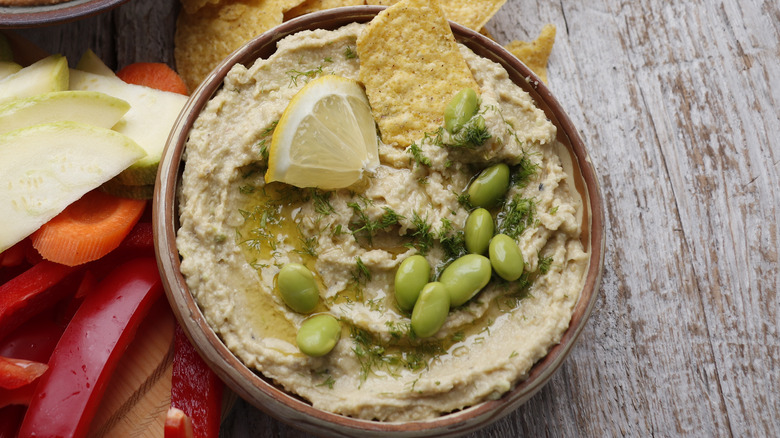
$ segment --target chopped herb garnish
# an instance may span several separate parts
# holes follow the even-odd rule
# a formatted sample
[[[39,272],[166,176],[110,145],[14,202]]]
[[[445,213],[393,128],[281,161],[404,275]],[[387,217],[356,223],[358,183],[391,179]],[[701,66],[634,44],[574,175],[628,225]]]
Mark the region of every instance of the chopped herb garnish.
[[[349,46],[347,46],[344,51],[344,55],[346,59],[353,59],[357,57],[357,55],[355,51]]]
[[[351,202],[347,204],[353,211],[357,215],[357,219],[350,224],[350,229],[357,240],[359,235],[365,237],[369,244],[373,246],[373,238],[378,231],[387,229],[399,223],[403,216],[399,215],[389,207],[383,207],[384,213],[379,219],[375,220],[371,219],[365,211],[365,208],[357,202]]]
[[[549,270],[551,266],[553,261],[553,256],[548,256],[550,257],[540,257],[538,263],[538,267],[539,273],[543,275],[547,273]]]
[[[491,135],[486,126],[484,118],[480,115],[476,115],[469,120],[452,138],[452,142],[446,145],[454,147],[462,147],[475,148],[483,145],[487,140],[491,138]]]
[[[537,174],[539,167],[536,163],[532,162],[527,156],[522,156],[520,163],[512,168],[511,179],[510,185],[514,186],[521,187],[526,187],[532,178]]]
[[[300,71],[293,69],[289,70],[287,73],[290,77],[290,86],[297,86],[297,82],[299,78],[303,77],[308,79],[312,79],[323,72],[322,66],[317,67],[317,68],[305,71]]]
[[[442,217],[442,226],[439,231],[438,238],[447,258],[448,259],[453,260],[468,253],[465,247],[465,233],[461,230],[454,230],[451,220]]]
[[[362,260],[359,256],[356,256],[356,269],[353,273],[353,278],[357,283],[361,284],[365,284],[366,282],[371,280],[371,273]]]
[[[496,217],[497,229],[497,233],[503,233],[515,239],[524,232],[526,228],[533,225],[535,212],[535,204],[532,199],[522,198],[517,194],[512,200],[504,204],[501,210]]]
[[[421,218],[417,212],[413,212],[412,222],[416,230],[412,234],[413,241],[407,245],[415,248],[423,255],[427,254],[433,245],[434,241],[434,236],[431,230],[431,224],[427,222],[427,216],[426,219]]]
[[[329,202],[332,192],[325,192],[314,189],[310,191],[314,204],[315,211],[321,215],[326,216],[334,212],[334,208]]]
[[[431,162],[430,158],[423,155],[421,148],[416,143],[412,143],[407,149],[407,152],[413,157],[410,159],[410,163],[413,161],[420,165],[424,165],[429,167],[431,166]]]

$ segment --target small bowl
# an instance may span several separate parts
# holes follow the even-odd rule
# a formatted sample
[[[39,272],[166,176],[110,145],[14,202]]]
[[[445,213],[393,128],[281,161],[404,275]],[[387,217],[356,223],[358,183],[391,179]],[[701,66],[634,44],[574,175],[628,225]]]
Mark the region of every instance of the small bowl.
[[[176,193],[183,167],[181,159],[189,131],[198,115],[218,89],[230,68],[237,63],[248,65],[258,58],[267,58],[275,51],[277,41],[299,31],[318,28],[335,29],[351,22],[368,22],[384,7],[358,6],[328,10],[303,16],[285,23],[261,35],[240,48],[221,63],[193,93],[174,126],[160,164],[154,199],[153,221],[158,262],[168,298],[184,330],[211,368],[240,396],[265,412],[292,426],[318,435],[357,436],[456,436],[479,429],[510,413],[541,389],[563,362],[583,328],[595,303],[602,272],[605,240],[602,200],[595,170],[576,129],[555,98],[534,73],[497,43],[460,25],[451,23],[455,37],[479,55],[499,63],[507,70],[511,79],[529,93],[558,129],[557,140],[565,146],[570,156],[569,172],[582,199],[584,208],[581,240],[590,253],[590,262],[581,296],[575,306],[570,324],[559,343],[551,348],[547,355],[533,366],[527,378],[497,400],[481,402],[469,408],[429,420],[405,422],[379,422],[356,419],[317,409],[299,398],[284,391],[248,368],[230,352],[207,323],[192,296],[180,271],[180,259],[175,239],[178,222]]]
[[[0,6],[0,28],[25,28],[56,24],[87,17],[103,12],[120,5],[129,0],[71,0],[60,3],[47,5],[25,6]]]

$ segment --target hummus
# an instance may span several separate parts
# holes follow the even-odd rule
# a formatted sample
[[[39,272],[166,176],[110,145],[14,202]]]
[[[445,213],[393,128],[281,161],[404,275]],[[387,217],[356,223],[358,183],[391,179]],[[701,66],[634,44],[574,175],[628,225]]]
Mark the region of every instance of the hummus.
[[[333,31],[304,31],[283,39],[275,54],[248,67],[236,65],[195,123],[186,146],[185,165],[180,192],[180,227],[177,237],[182,272],[208,323],[240,360],[286,390],[310,401],[315,408],[364,419],[387,421],[423,420],[502,396],[527,375],[533,364],[558,342],[567,327],[584,281],[589,258],[579,239],[582,215],[582,203],[562,164],[561,156],[569,156],[556,141],[556,130],[526,92],[512,83],[503,67],[459,47],[481,89],[480,113],[491,136],[481,148],[445,146],[453,140],[441,129],[408,148],[379,142],[380,166],[347,189],[328,192],[263,182],[270,135],[290,99],[309,79],[324,73],[358,79],[359,62],[353,49],[362,24],[352,24]],[[409,316],[398,309],[393,292],[394,275],[400,263],[409,255],[424,254],[437,274],[462,251],[462,230],[470,209],[461,200],[470,181],[480,170],[499,161],[511,165],[514,177],[504,205],[492,211],[500,230],[510,222],[527,267],[521,280],[507,283],[496,276],[472,301],[451,310],[444,325],[432,338],[418,339],[411,333]],[[307,317],[288,309],[274,288],[275,275],[288,262],[304,263],[317,276],[321,299],[316,313],[328,312],[340,320],[343,332],[337,346],[324,357],[309,357],[297,350],[296,330]]]

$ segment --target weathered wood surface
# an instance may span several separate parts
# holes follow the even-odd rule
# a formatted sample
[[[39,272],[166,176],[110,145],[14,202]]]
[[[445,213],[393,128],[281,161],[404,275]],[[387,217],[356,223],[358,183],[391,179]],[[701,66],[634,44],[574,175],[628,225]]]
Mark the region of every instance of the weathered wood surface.
[[[574,351],[547,386],[516,412],[473,437],[556,436],[780,436],[780,298],[778,294],[778,223],[780,219],[780,6],[776,0],[510,0],[486,27],[499,42],[534,38],[544,23],[555,23],[559,32],[549,64],[549,85],[581,131],[600,174],[608,227],[606,266],[599,302]],[[177,6],[173,0],[131,0],[113,12],[67,24],[21,32],[51,52],[63,52],[75,61],[85,48],[92,48],[115,69],[134,61],[172,61],[172,38]],[[223,426],[223,436],[305,436],[241,402]]]

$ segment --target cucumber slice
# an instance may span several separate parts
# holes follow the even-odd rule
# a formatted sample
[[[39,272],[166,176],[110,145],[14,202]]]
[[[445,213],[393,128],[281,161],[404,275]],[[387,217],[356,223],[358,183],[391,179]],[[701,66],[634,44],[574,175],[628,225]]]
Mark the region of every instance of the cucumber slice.
[[[0,135],[0,184],[3,188],[0,195],[0,252],[5,250],[33,232],[86,193],[112,178],[144,155],[144,151],[131,138],[111,130],[73,122],[59,122],[50,124],[37,125]]]
[[[0,80],[16,73],[22,69],[21,65],[11,61],[0,61]]]
[[[148,87],[128,84],[115,77],[103,76],[77,70],[70,70],[70,89],[99,91],[126,101],[131,105],[130,109],[113,129],[126,135],[134,140],[147,152],[147,156],[140,160],[124,171],[117,177],[119,183],[129,185],[143,185],[154,184],[160,158],[171,129],[188,97],[179,94],[156,90]]]
[[[122,100],[103,93],[90,91],[58,91],[21,99],[13,100],[0,105],[0,134],[33,125],[63,121],[69,121],[78,122],[109,129],[115,125],[130,108],[129,104]]]
[[[0,80],[0,103],[19,98],[25,98],[48,92],[68,90],[69,74],[66,58],[61,55],[51,55]]]
[[[91,49],[88,49],[82,56],[76,66],[76,69],[94,74],[116,78],[114,71],[105,64]]]

